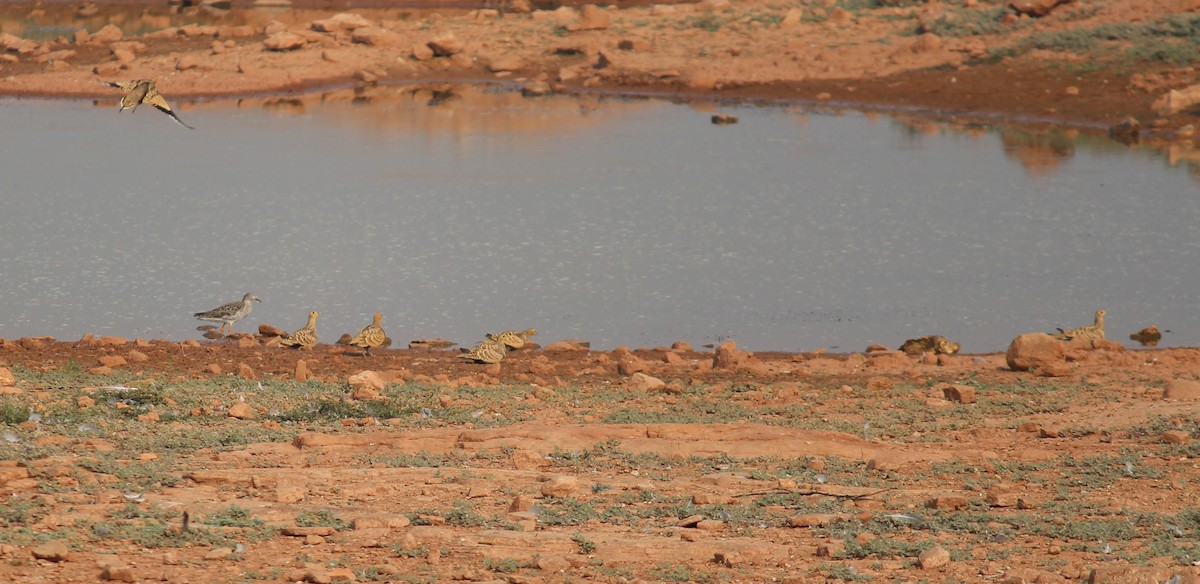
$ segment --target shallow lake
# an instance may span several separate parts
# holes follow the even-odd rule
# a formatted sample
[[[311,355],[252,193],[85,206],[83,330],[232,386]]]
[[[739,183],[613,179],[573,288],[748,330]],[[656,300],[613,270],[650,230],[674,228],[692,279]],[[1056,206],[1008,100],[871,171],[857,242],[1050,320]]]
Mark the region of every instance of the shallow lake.
[[[1170,330],[1160,346],[1200,346],[1200,183],[1183,154],[1136,149],[1062,130],[1022,130],[786,105],[698,104],[598,96],[529,98],[499,86],[394,85],[281,98],[175,104],[191,132],[150,108],[118,114],[113,102],[1,100],[0,337],[51,335],[68,341],[87,333],[180,340],[200,337],[191,314],[254,293],[264,301],[234,330],[251,332],[260,323],[299,329],[309,310],[319,310],[322,341],[360,329],[379,310],[388,333],[401,345],[414,338],[444,337],[467,345],[495,329],[537,327],[541,343],[564,338],[590,339],[594,347],[653,346],[684,339],[698,346],[730,338],[752,350],[861,350],[871,342],[896,347],[906,338],[938,333],[959,341],[967,352],[1002,351],[1017,333],[1090,324],[1096,308],[1107,308],[1109,337],[1134,345],[1127,335],[1151,323]],[[739,116],[735,126],[710,125],[714,110]]]

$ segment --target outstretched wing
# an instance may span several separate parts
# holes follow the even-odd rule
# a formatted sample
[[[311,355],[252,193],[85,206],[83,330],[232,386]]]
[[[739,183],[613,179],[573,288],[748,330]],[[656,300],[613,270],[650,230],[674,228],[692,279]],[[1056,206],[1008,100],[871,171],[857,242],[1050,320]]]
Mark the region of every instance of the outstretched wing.
[[[110,87],[121,89],[122,91],[129,92],[133,90],[141,81],[139,80],[120,82],[115,82],[100,80],[100,82]]]
[[[156,91],[147,94],[142,102],[151,105],[171,117],[174,121],[187,128],[194,129],[193,127],[183,122],[172,110],[170,106],[163,96]]]

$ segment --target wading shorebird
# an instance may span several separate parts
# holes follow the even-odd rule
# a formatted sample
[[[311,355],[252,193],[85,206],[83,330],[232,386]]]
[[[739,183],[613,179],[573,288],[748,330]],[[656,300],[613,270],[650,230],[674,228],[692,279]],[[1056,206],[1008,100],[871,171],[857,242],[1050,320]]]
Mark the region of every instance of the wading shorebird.
[[[143,79],[121,82],[115,82],[101,81],[106,85],[120,89],[127,93],[120,101],[119,112],[127,110],[135,111],[140,104],[149,104],[171,117],[174,121],[189,129],[195,129],[184,122],[173,112],[171,107],[162,95],[156,89],[157,78],[151,79]]]
[[[508,347],[514,349],[520,349],[525,345],[529,337],[537,334],[536,329],[531,328],[523,331],[508,330],[497,333],[487,334],[485,338],[502,343]]]
[[[257,297],[250,293],[246,293],[240,301],[228,303],[208,311],[193,313],[196,319],[223,323],[219,331],[224,334],[225,325],[229,325],[229,333],[232,334],[232,324],[242,319],[251,313],[253,301],[261,302]]]
[[[457,355],[457,357],[480,363],[491,364],[499,363],[506,356],[506,346],[502,343],[489,338],[485,340],[471,349]]]
[[[316,320],[319,315],[319,311],[313,311],[309,313],[307,324],[305,327],[282,337],[280,341],[281,345],[303,349],[310,349],[317,344],[318,340],[316,326]]]
[[[1077,338],[1086,339],[1105,339],[1104,319],[1106,311],[1102,309],[1096,311],[1094,324],[1073,329],[1068,330],[1058,329],[1059,333],[1053,336],[1059,339],[1064,340],[1069,340]]]
[[[364,356],[369,356],[370,349],[380,347],[385,343],[386,335],[381,326],[382,313],[375,313],[373,319],[373,323],[360,330],[349,342],[350,345],[359,347],[365,350]]]

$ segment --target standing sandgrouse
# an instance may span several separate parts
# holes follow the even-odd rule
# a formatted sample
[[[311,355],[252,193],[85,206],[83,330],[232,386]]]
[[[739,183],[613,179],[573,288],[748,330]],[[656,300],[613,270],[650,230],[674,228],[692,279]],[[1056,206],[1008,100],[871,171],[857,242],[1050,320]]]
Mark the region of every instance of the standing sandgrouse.
[[[280,341],[281,345],[303,349],[310,349],[317,344],[318,340],[316,326],[316,320],[319,315],[319,311],[312,311],[309,314],[307,323],[305,327],[282,337]]]
[[[375,313],[373,319],[373,323],[363,328],[350,340],[349,344],[365,349],[364,355],[369,356],[370,349],[382,346],[385,342],[386,336],[384,331],[381,327],[382,313]]]

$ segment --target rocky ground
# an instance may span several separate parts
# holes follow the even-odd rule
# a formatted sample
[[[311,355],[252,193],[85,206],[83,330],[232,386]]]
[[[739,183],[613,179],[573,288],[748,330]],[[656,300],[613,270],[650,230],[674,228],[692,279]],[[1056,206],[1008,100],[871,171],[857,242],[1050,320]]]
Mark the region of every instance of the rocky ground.
[[[4,33],[0,34],[0,95],[116,98],[96,81],[160,76],[162,93],[177,100],[283,92],[330,86],[433,79],[507,79],[527,83],[534,92],[608,90],[910,107],[1108,128],[1131,116],[1140,121],[1142,134],[1190,139],[1200,88],[1184,91],[1200,81],[1194,65],[1200,57],[1198,0],[1022,0],[1010,3],[981,0],[918,2],[907,0],[806,0],[787,2],[710,0],[677,4],[558,5],[554,10],[537,9],[527,0],[505,0],[480,9],[448,4],[443,8],[367,8],[340,13],[272,4],[268,7],[215,2],[194,6],[138,6],[50,3],[6,6]]]
[[[269,335],[239,335],[227,340],[174,342],[85,337],[76,343],[33,338],[0,341],[0,489],[0,581],[332,582],[786,581],[1176,582],[1200,582],[1200,514],[1196,508],[1200,422],[1200,349],[1128,350],[1116,343],[1025,338],[1012,355],[911,355],[886,350],[843,355],[759,353],[686,346],[596,352],[566,341],[514,352],[498,365],[466,364],[449,349],[384,349],[366,358],[335,344],[304,352],[285,350]],[[840,0],[559,7],[548,11],[512,0],[501,6],[354,10],[344,14],[291,7],[6,5],[0,37],[0,95],[117,99],[96,81],[153,77],[182,111],[194,100],[404,81],[503,79],[525,84],[531,97],[545,91],[616,91],[938,110],[1105,130],[1131,116],[1176,159],[1200,160],[1190,144],[1200,1],[1114,0],[1025,2]],[[1021,151],[1033,167],[1054,154],[1035,141]]]
[[[171,342],[86,337],[77,342],[31,339],[0,341],[0,485],[7,499],[0,513],[0,581],[332,582],[784,581],[1167,582],[1200,582],[1200,515],[1195,506],[1200,430],[1200,349],[1128,350],[1112,341],[1057,341],[1042,335],[1021,338],[1009,355],[914,355],[885,350],[843,355],[743,353],[731,341],[713,350],[687,346],[592,352],[573,341],[517,350],[495,366],[465,363],[454,349],[381,349],[367,357],[339,344],[302,352],[280,348],[276,337],[239,334],[230,340]]]

